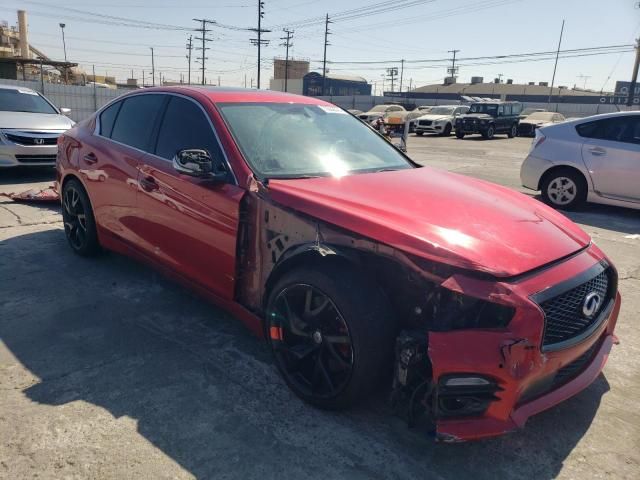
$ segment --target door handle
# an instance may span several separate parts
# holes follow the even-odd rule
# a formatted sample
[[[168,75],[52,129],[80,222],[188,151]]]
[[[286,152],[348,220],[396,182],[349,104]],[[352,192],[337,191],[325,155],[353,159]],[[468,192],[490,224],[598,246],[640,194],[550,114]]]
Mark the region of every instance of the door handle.
[[[588,150],[592,153],[590,154],[597,156],[601,156],[606,154],[606,150],[602,148],[598,147],[593,147]]]
[[[153,177],[147,176],[148,177],[143,177],[140,181],[140,185],[142,189],[148,192],[155,191],[159,189],[159,185]]]
[[[83,158],[87,163],[92,164],[96,163],[98,160],[97,156],[92,152],[89,153],[83,156]]]

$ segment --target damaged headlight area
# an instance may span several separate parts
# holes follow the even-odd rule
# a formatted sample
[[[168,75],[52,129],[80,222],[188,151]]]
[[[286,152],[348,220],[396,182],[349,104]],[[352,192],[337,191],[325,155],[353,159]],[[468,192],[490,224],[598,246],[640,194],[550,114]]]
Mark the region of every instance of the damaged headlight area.
[[[430,294],[427,304],[428,313],[430,313],[429,330],[436,331],[444,331],[468,329],[495,328],[503,328],[507,326],[515,314],[514,308],[465,295],[442,288],[438,288]]]

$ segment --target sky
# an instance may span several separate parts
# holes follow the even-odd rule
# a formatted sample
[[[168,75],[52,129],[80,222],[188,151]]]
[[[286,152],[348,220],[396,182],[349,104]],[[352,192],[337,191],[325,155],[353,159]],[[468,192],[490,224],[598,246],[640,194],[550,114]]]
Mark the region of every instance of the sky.
[[[387,68],[400,67],[404,58],[403,88],[443,82],[452,50],[458,50],[458,82],[468,82],[471,76],[482,76],[487,82],[500,75],[517,83],[551,81],[555,59],[553,53],[535,57],[474,60],[474,58],[537,52],[551,52],[557,49],[563,18],[565,23],[561,50],[567,50],[627,44],[600,55],[597,50],[563,54],[558,63],[555,85],[586,87],[597,91],[613,89],[616,80],[630,80],[635,55],[631,46],[640,35],[640,2],[636,0],[401,0],[395,1],[365,0],[265,0],[262,28],[272,30],[262,37],[270,42],[262,48],[261,87],[266,89],[273,74],[273,57],[284,57],[283,28],[289,27],[294,30],[290,56],[311,60],[311,71],[322,71],[325,16],[332,18],[327,55],[329,73],[364,76],[379,92]],[[258,0],[2,0],[0,18],[15,26],[17,22],[16,9],[28,11],[30,42],[53,59],[64,59],[60,22],[64,22],[68,60],[79,63],[89,74],[94,64],[98,75],[109,74],[122,81],[131,76],[141,81],[144,72],[147,84],[151,82],[151,50],[153,46],[156,74],[171,82],[186,79],[188,68],[186,44],[189,36],[198,37],[199,33],[188,30],[200,26],[192,19],[203,18],[218,22],[210,26],[205,79],[209,82],[229,86],[256,86],[258,49],[249,42],[256,34],[246,29],[257,27]],[[200,66],[193,61],[192,82],[200,81]],[[388,78],[383,88],[390,90]],[[194,59],[202,52],[193,50]]]

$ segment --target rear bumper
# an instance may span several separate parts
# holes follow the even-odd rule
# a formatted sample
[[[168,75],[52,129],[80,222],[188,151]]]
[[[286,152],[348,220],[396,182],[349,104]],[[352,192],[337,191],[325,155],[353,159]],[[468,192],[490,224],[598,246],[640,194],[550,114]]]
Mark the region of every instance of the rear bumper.
[[[553,164],[547,160],[541,159],[531,154],[526,157],[522,164],[520,172],[521,184],[526,188],[537,191],[540,189],[540,181],[543,175]]]

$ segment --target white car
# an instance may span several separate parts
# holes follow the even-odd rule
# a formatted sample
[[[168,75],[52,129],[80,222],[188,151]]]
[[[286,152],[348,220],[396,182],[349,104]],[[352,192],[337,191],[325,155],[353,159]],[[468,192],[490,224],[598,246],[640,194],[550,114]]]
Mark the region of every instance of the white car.
[[[586,201],[597,203],[640,209],[640,110],[599,115],[543,127],[537,130],[530,152],[521,167],[521,181],[524,186],[533,190],[541,191],[544,201],[557,208],[570,209],[577,207]]]
[[[563,122],[566,121],[565,117],[559,113],[549,112],[535,112],[521,119],[518,125],[518,136],[534,136],[536,129],[550,124]]]
[[[469,106],[451,105],[449,106],[438,106],[431,108],[428,114],[418,117],[415,123],[415,133],[420,136],[426,133],[435,133],[446,136],[451,134],[455,120],[459,116],[468,112]]]
[[[408,113],[404,107],[400,105],[386,105],[377,105],[372,108],[367,112],[357,115],[357,117],[366,123],[370,123],[382,117],[386,117],[392,114],[395,116],[404,116]]]
[[[43,96],[37,92],[26,87],[16,86],[0,85],[0,169],[7,167],[28,166],[55,166],[58,136],[73,126],[74,122],[68,116],[70,109],[59,109]]]

